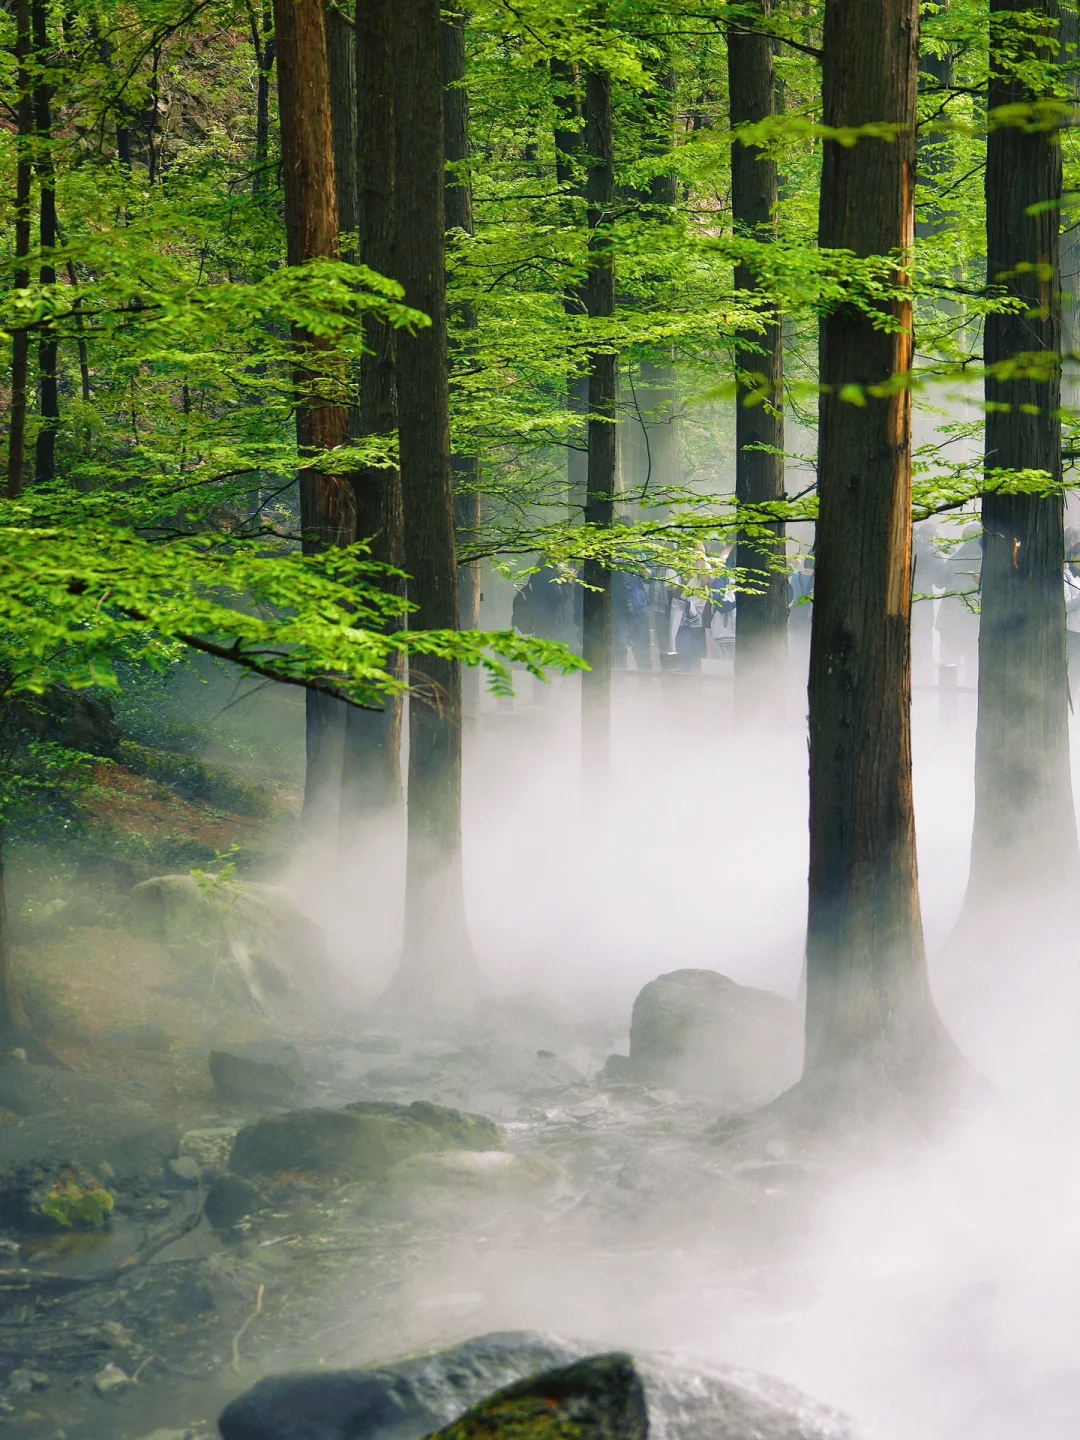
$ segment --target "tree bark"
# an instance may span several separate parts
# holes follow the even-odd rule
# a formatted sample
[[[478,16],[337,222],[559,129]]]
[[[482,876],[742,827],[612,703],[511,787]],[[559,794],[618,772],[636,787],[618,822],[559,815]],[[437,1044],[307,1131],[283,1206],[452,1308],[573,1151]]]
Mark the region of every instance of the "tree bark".
[[[392,29],[394,16],[385,0],[358,0],[356,14],[357,92],[357,199],[360,260],[382,275],[397,276],[394,255],[394,130]],[[401,753],[402,701],[387,698],[381,711],[362,711],[351,706],[346,716],[341,808],[343,825],[353,830],[366,820],[393,811],[402,801]],[[372,558],[400,567],[404,564],[401,488],[398,469],[369,466],[352,476],[356,510],[356,539],[370,543]],[[393,331],[371,316],[364,321],[367,353],[362,359],[358,434],[393,437],[397,424]],[[394,661],[394,674],[403,675],[403,661]]]
[[[593,70],[586,78],[586,149],[589,161],[587,188],[590,262],[586,288],[586,306],[590,319],[606,319],[615,315],[615,272],[610,229],[614,202],[612,91],[610,74]],[[582,675],[582,761],[586,774],[602,781],[610,768],[612,609],[611,571],[593,559],[584,563],[583,618],[583,658],[591,668]],[[617,469],[616,424],[618,357],[614,350],[595,350],[589,358],[588,473],[585,518],[591,525],[609,527],[613,524]]]
[[[444,199],[446,228],[449,236],[474,234],[471,180],[466,170],[470,155],[468,92],[464,85],[466,73],[465,13],[445,12],[440,31],[440,65],[443,88],[444,141],[447,171]],[[455,520],[458,543],[477,540],[481,517],[479,457],[475,454],[454,452],[452,458],[455,492]],[[479,561],[459,566],[459,621],[463,629],[479,629],[481,576]],[[461,334],[451,350],[458,363],[467,367],[474,356],[477,319],[473,302],[467,298],[454,305],[449,316]],[[469,668],[462,676],[463,719],[467,727],[476,723],[479,715],[480,675],[477,668]]]
[[[339,233],[336,177],[323,0],[275,0],[274,11],[288,262],[292,265],[337,254]],[[355,509],[352,488],[344,478],[325,474],[303,460],[348,442],[349,416],[340,394],[340,379],[327,345],[297,327],[293,337],[296,350],[296,424],[301,463],[299,478],[302,543],[305,554],[352,542],[355,531]],[[335,701],[309,690],[306,696],[306,764],[304,818],[310,824],[323,817],[338,794],[341,758],[341,713]]]
[[[45,0],[32,0],[33,42],[39,73],[34,90],[36,161],[40,192],[39,237],[44,258],[39,271],[42,287],[55,285],[57,277],[52,255],[57,243],[57,219],[54,163],[52,153],[52,87],[42,74],[48,55],[47,15]],[[58,346],[55,331],[42,329],[38,350],[40,428],[36,437],[35,456],[35,480],[38,485],[52,482],[56,472],[55,452],[60,410],[57,368]]]
[[[782,715],[789,585],[784,568],[785,528],[782,522],[763,523],[751,510],[751,534],[739,529],[735,563],[752,577],[755,590],[738,592],[735,664],[737,713],[744,723]],[[755,507],[783,499],[785,483],[784,455],[782,325],[774,306],[765,298],[761,308],[765,330],[741,332],[737,337],[735,357],[737,380],[736,439],[736,504]],[[772,39],[767,35],[730,30],[727,37],[731,126],[758,123],[776,114]],[[759,148],[736,141],[731,150],[732,212],[734,233],[762,241],[771,237],[778,198],[778,167]],[[759,289],[753,266],[738,265],[735,272],[735,288],[752,301]],[[769,19],[769,0],[761,0],[762,21]],[[751,396],[765,391],[765,402],[746,403]]]
[[[404,285],[406,302],[429,315],[432,324],[414,334],[399,330],[395,345],[405,557],[409,599],[417,606],[409,622],[418,629],[457,629],[458,589],[450,450],[445,275],[445,163],[439,46],[440,0],[400,0],[394,8],[395,204],[396,276]],[[456,663],[426,657],[410,665],[408,812],[405,935],[402,963],[391,994],[440,1005],[468,1002],[478,981],[465,916],[461,848],[462,729],[460,672]]]
[[[13,972],[10,952],[9,921],[7,906],[2,854],[0,854],[0,1047],[6,1052],[14,1043],[23,1043],[32,1038],[32,1029],[19,995]]]
[[[248,10],[249,25],[257,71],[255,153],[252,180],[252,195],[259,195],[271,187],[267,183],[267,170],[269,162],[270,115],[270,89],[275,51],[272,8],[264,2],[260,17],[249,3]]]
[[[822,318],[820,340],[819,509],[809,685],[810,834],[805,1085],[822,1088],[847,1103],[870,1104],[882,1090],[921,1100],[938,1082],[949,1046],[931,1001],[925,962],[918,894],[911,768],[909,621],[911,598],[911,391],[889,383],[910,373],[912,360],[911,305],[905,298],[889,307],[896,329],[875,328],[871,313],[843,303]],[[885,122],[902,127],[894,142],[862,138],[852,148],[828,141],[824,145],[819,234],[823,250],[847,249],[857,256],[886,255],[912,247],[918,21],[917,0],[883,0],[873,7],[826,0],[822,116],[830,128]],[[862,406],[840,397],[847,385],[884,387],[884,395],[864,393]]]
[[[32,45],[30,0],[18,0],[16,14],[17,108],[15,226],[15,257],[19,260],[29,257],[30,245],[34,110],[28,66]],[[23,329],[12,336],[12,395],[9,421],[7,490],[8,498],[17,498],[24,488],[26,420],[28,404],[29,334]],[[28,266],[22,266],[14,274],[15,288],[24,289],[31,283]]]
[[[567,208],[574,211],[585,198],[581,180],[583,155],[582,111],[579,96],[579,81],[576,68],[566,61],[554,57],[549,63],[556,120],[554,135],[557,184],[567,197]],[[589,376],[573,374],[567,380],[567,406],[570,414],[582,417],[580,442],[567,446],[567,501],[571,519],[580,518],[584,514],[588,484],[587,416]],[[563,293],[564,312],[570,317],[586,313],[585,293],[580,285],[569,285]]]
[[[1063,583],[1063,504],[1060,496],[1000,495],[984,496],[974,825],[967,906],[1035,899],[1077,878],[1078,854],[1069,760]],[[1025,302],[1021,312],[987,315],[984,327],[986,382],[985,462],[987,471],[1035,469],[1060,482],[1062,472],[1060,429],[1060,205],[1063,169],[1057,132],[1011,125],[990,129],[986,173],[988,282]],[[1009,28],[1008,34],[1020,48],[1019,60],[1056,60],[1058,0],[991,0],[991,21],[1019,12],[1042,17],[1041,30]],[[989,109],[1036,99],[1010,68],[990,72]],[[1020,378],[995,377],[991,368],[1023,355],[1042,356],[1040,373]]]

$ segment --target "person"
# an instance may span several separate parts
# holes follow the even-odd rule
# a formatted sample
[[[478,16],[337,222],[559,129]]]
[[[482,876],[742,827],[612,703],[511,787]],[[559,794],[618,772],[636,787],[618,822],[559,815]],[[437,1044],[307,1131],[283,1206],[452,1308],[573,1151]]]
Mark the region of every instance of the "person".
[[[705,619],[708,600],[702,596],[687,593],[687,586],[682,584],[674,571],[670,571],[667,585],[668,615],[667,655],[677,657],[678,670],[688,673],[699,672],[706,652],[706,636]],[[699,583],[707,584],[707,569],[704,545],[699,545]]]
[[[613,662],[616,668],[627,668],[628,652],[633,653],[636,670],[652,670],[652,663],[648,589],[641,575],[631,572],[613,571],[612,576],[612,610]]]
[[[561,579],[555,567],[545,566],[533,574],[515,595],[512,611],[512,625],[523,635],[532,635],[561,642],[574,648],[580,643],[580,620],[576,612],[574,593],[578,587]]]
[[[790,580],[791,606],[789,616],[789,625],[793,624],[796,629],[809,629],[811,621],[811,607],[809,603],[799,603],[812,601],[815,577],[815,558],[812,551],[798,558]]]

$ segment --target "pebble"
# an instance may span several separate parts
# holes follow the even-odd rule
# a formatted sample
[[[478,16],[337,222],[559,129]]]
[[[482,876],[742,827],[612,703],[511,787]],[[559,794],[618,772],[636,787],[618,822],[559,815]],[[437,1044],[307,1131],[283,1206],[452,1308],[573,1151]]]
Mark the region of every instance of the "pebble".
[[[201,1175],[201,1167],[197,1160],[189,1155],[183,1155],[178,1158],[172,1159],[168,1162],[168,1171],[171,1177],[185,1185],[197,1185]]]
[[[107,1395],[132,1383],[131,1378],[119,1367],[111,1362],[93,1376],[93,1381],[96,1391],[101,1395]]]
[[[19,1367],[10,1372],[8,1379],[7,1386],[10,1393],[19,1394],[27,1394],[37,1390],[47,1389],[51,1383],[51,1379],[48,1374],[28,1367]]]

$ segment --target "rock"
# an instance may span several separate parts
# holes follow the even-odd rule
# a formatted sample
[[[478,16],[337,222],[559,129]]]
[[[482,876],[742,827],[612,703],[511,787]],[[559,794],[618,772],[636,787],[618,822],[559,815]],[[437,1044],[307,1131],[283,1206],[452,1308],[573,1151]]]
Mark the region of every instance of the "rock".
[[[684,969],[661,976],[644,987],[634,1002],[630,1039],[630,1073],[639,1082],[708,1095],[710,1099],[737,1107],[768,1101],[799,1080],[802,1065],[803,1025],[800,1008],[777,994],[741,985],[713,971]]]
[[[631,1357],[620,1353],[590,1357],[567,1366],[552,1369],[509,1386],[482,1401],[438,1433],[440,1440],[515,1440],[525,1434],[532,1440],[562,1440],[570,1435],[577,1440],[647,1440],[648,1419],[643,1388]]]
[[[312,1109],[261,1119],[239,1131],[231,1154],[230,1169],[241,1175],[304,1173],[335,1175],[356,1179],[376,1179],[400,1161],[416,1154],[454,1149],[490,1150],[502,1148],[502,1133],[496,1125],[485,1118],[423,1102],[402,1105],[391,1102],[357,1102],[342,1109]]]
[[[115,1392],[133,1383],[130,1377],[118,1366],[111,1362],[93,1376],[94,1387],[98,1394],[104,1396]]]
[[[305,1074],[299,1054],[292,1045],[276,1042],[252,1042],[213,1050],[209,1057],[209,1067],[217,1094],[226,1101],[241,1104],[284,1106],[296,1102],[304,1086]]]
[[[228,1172],[218,1177],[207,1193],[205,1203],[205,1214],[208,1221],[216,1231],[233,1229],[239,1221],[261,1209],[265,1203],[263,1196],[256,1186],[246,1179]]]
[[[106,1223],[114,1207],[115,1196],[102,1185],[95,1174],[77,1165],[29,1165],[0,1171],[0,1224],[22,1231],[48,1233],[99,1229]]]
[[[175,1155],[180,1131],[174,1122],[159,1117],[146,1103],[132,1101],[125,1104],[73,1106],[0,1126],[0,1170],[36,1165],[81,1165],[93,1168],[100,1176],[102,1163],[107,1163],[121,1185],[159,1185],[166,1160]]]
[[[451,1425],[487,1397],[535,1377],[587,1360],[590,1347],[528,1333],[484,1335],[447,1350],[369,1369],[280,1376],[264,1379],[226,1408],[218,1423],[224,1440],[414,1440]],[[650,1432],[661,1440],[854,1440],[857,1435],[846,1417],[816,1403],[795,1388],[756,1374],[726,1367],[645,1354],[632,1357],[643,1384]],[[555,1433],[566,1438],[574,1433],[568,1428]],[[532,1425],[517,1432],[532,1437]]]
[[[139,1440],[194,1440],[195,1432],[190,1429],[178,1429],[158,1428],[146,1435],[139,1437]]]
[[[185,1186],[197,1186],[203,1171],[198,1162],[189,1156],[181,1156],[167,1162],[167,1171],[168,1177]]]
[[[631,1083],[634,1078],[630,1056],[614,1053],[607,1057],[600,1071],[600,1081],[605,1084],[620,1084]]]
[[[7,1382],[8,1393],[21,1394],[26,1394],[47,1389],[51,1384],[51,1376],[41,1371],[27,1367],[19,1367],[10,1372]]]
[[[216,1127],[185,1132],[179,1141],[178,1153],[181,1158],[188,1157],[195,1161],[202,1168],[225,1170],[239,1127]]]
[[[298,995],[308,996],[322,974],[332,974],[324,932],[299,912],[284,889],[241,881],[227,876],[169,875],[144,881],[131,890],[131,925],[136,934],[161,942],[183,955],[191,964],[216,977],[216,981],[236,1001],[260,1014],[271,1015],[275,1002],[295,1005]]]
[[[92,1104],[114,1104],[118,1096],[111,1085],[95,1077],[15,1060],[9,1057],[8,1063],[0,1064],[0,1107],[21,1116],[45,1114],[74,1106],[80,1108]]]
[[[546,1157],[514,1155],[503,1151],[455,1151],[414,1155],[398,1163],[384,1175],[369,1205],[374,1212],[401,1218],[448,1218],[465,1204],[478,1220],[485,1203],[525,1202],[550,1195],[565,1177],[559,1167]]]

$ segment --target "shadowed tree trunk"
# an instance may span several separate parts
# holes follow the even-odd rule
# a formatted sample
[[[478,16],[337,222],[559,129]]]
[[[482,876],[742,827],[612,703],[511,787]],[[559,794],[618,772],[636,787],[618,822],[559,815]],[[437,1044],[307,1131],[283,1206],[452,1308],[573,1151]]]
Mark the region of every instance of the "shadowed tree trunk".
[[[735,667],[737,712],[743,722],[782,715],[789,586],[783,563],[785,552],[784,525],[780,522],[765,523],[751,512],[752,531],[739,533],[735,562],[753,578],[755,589],[738,593]],[[755,507],[784,498],[784,456],[782,327],[779,316],[767,298],[762,308],[765,329],[740,333],[734,356],[738,381],[736,421],[736,498],[739,505]],[[728,60],[731,126],[758,123],[776,114],[772,40],[768,35],[728,30]],[[765,241],[771,236],[778,197],[777,163],[763,155],[761,148],[736,141],[731,150],[732,210],[734,233]],[[736,266],[735,285],[752,304],[758,285],[752,265]],[[760,0],[762,24],[769,20],[769,0]],[[746,401],[764,392],[765,400]]]
[[[30,247],[34,112],[28,67],[32,46],[30,0],[18,0],[16,14],[17,108],[15,224],[15,257],[20,260],[29,256]],[[9,416],[7,493],[10,499],[20,496],[24,485],[26,424],[28,404],[29,334],[26,330],[14,332],[12,339],[11,407]],[[14,280],[15,288],[27,288],[30,283],[29,269],[24,266],[16,270]]]
[[[447,173],[445,192],[445,224],[453,245],[455,234],[474,234],[471,180],[466,170],[470,156],[468,92],[466,86],[465,14],[446,11],[440,31],[440,63],[443,85],[444,138]],[[455,519],[459,544],[476,540],[481,516],[479,457],[475,454],[454,453],[452,457],[455,491]],[[459,566],[459,616],[462,629],[479,629],[481,574],[479,561]],[[454,305],[449,317],[461,334],[453,346],[459,365],[468,366],[476,348],[470,333],[478,328],[473,301],[466,299]],[[466,725],[476,723],[479,714],[480,672],[474,666],[462,674],[463,715]]]
[[[378,273],[396,278],[393,230],[394,102],[391,7],[382,0],[358,0],[356,15],[357,92],[357,199],[360,260]],[[391,812],[402,802],[401,755],[402,701],[388,698],[380,711],[363,711],[351,706],[346,716],[341,806],[343,824],[353,831],[364,820]],[[399,471],[394,467],[367,466],[352,475],[356,509],[356,538],[369,543],[373,559],[403,566],[403,522]],[[360,436],[393,436],[397,423],[393,331],[372,316],[364,319],[366,353],[362,360],[358,429]],[[404,669],[400,659],[390,668],[400,676]]]
[[[852,305],[839,305],[822,318],[820,335],[819,496],[809,689],[810,773],[810,854],[807,959],[806,1057],[803,1086],[830,1094],[837,1105],[873,1107],[883,1092],[917,1102],[928,1100],[952,1052],[929,995],[919,906],[911,777],[909,617],[911,600],[911,392],[889,383],[911,372],[911,307],[907,299],[891,303],[897,329],[875,328],[872,316]],[[825,142],[818,238],[823,249],[848,249],[858,256],[885,255],[912,246],[918,20],[917,0],[885,0],[873,7],[826,0],[822,110],[827,127],[883,122],[903,127],[893,142],[862,138],[852,147]],[[858,405],[840,397],[848,385],[885,388]]]
[[[439,45],[440,0],[399,0],[393,11],[395,139],[395,274],[404,286],[406,302],[430,316],[431,325],[412,334],[399,330],[395,344],[405,556],[409,599],[417,606],[409,621],[417,630],[458,628],[458,587],[450,448],[445,277],[445,165]],[[460,670],[458,664],[425,656],[410,665],[407,874],[404,952],[390,998],[444,1006],[469,1002],[479,981],[468,935],[464,903],[461,846],[462,727]]]
[[[1077,879],[1078,859],[1069,759],[1063,583],[1063,503],[1059,496],[987,494],[982,501],[983,549],[975,778],[975,814],[966,911],[1024,899],[1040,904],[1046,892]],[[1059,208],[1062,189],[1061,150],[1056,130],[1007,125],[989,131],[986,176],[988,281],[1025,302],[1022,311],[985,316],[984,355],[988,369],[1018,356],[1032,356],[1031,374],[1008,379],[989,373],[986,382],[985,463],[987,472],[1034,469],[1061,480],[1060,403],[1060,303]],[[1019,61],[1056,59],[1058,0],[991,0],[991,35],[1005,34],[1020,48]],[[988,99],[990,110],[1037,99],[1009,70],[992,70]],[[1015,12],[1025,12],[1025,29],[1005,25]],[[1030,30],[1030,15],[1045,21],[1039,30]]]
[[[273,187],[268,184],[267,168],[269,161],[270,113],[270,89],[275,49],[272,9],[264,4],[260,17],[249,3],[248,10],[249,25],[257,71],[256,100],[255,164],[252,179],[252,194],[257,195]]]
[[[582,175],[584,139],[577,69],[567,61],[554,58],[549,63],[556,120],[554,138],[557,182],[567,199],[568,206],[575,209],[584,198]],[[581,417],[581,435],[567,449],[567,499],[571,519],[580,518],[583,513],[588,485],[588,459],[586,417],[588,413],[588,375],[571,375],[567,383],[567,405],[570,413]],[[587,312],[583,287],[571,284],[564,292],[563,305],[567,316],[579,316]]]
[[[586,305],[590,319],[607,319],[615,314],[615,273],[610,229],[614,202],[612,91],[610,74],[593,70],[586,78],[586,148],[589,164],[587,187],[590,262],[586,287]],[[611,571],[596,560],[584,561],[583,618],[583,657],[591,669],[582,675],[582,761],[586,774],[601,780],[608,773],[610,760],[612,609]],[[610,527],[613,521],[617,470],[616,422],[618,359],[615,350],[595,350],[589,358],[588,475],[585,518],[593,526]]]
[[[55,170],[52,152],[52,88],[40,68],[33,95],[36,138],[36,165],[39,181],[39,237],[44,259],[39,271],[42,286],[55,286],[57,275],[51,255],[57,245],[57,224]],[[35,480],[39,485],[51,482],[55,476],[55,458],[57,431],[59,420],[59,396],[57,370],[58,348],[55,330],[42,329],[38,349],[40,427],[36,438],[35,455]],[[46,66],[49,48],[45,0],[32,0],[33,47],[39,68]]]
[[[274,10],[288,261],[292,265],[336,254],[338,246],[338,208],[323,0],[275,0]],[[355,532],[355,507],[351,484],[303,462],[306,457],[348,443],[349,413],[336,391],[341,384],[327,345],[298,328],[293,334],[296,348],[297,435],[302,467],[298,476],[304,553],[312,554],[331,546],[351,543]],[[306,763],[304,819],[313,824],[337,796],[341,750],[340,707],[332,700],[308,690],[306,697]]]

